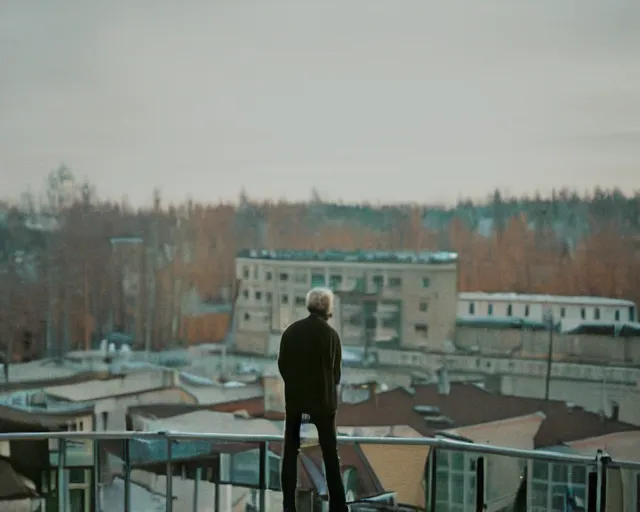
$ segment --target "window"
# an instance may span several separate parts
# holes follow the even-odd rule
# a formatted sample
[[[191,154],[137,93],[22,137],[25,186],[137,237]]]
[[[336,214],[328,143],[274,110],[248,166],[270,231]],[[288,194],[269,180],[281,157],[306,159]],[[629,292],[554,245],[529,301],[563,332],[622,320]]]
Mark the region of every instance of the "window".
[[[584,307],[582,309],[581,307],[580,314],[582,320],[583,318],[583,321],[586,317],[586,311]]]
[[[424,301],[421,301],[420,304],[419,308],[421,312],[427,312],[428,310],[428,302]]]
[[[422,280],[422,286],[423,288],[427,288],[430,287],[430,278],[428,277],[423,277]]]
[[[600,309],[596,307],[595,309],[594,307],[594,319],[596,320],[600,320]]]
[[[633,322],[635,321],[635,307],[633,306],[629,306],[628,313],[628,321]]]
[[[279,274],[279,280],[285,282],[289,280],[289,274],[285,272],[283,272]]]
[[[470,315],[474,315],[475,313],[475,303],[471,302],[470,302],[468,306],[468,311]]]
[[[259,301],[262,299],[262,292],[260,291],[256,291],[255,294],[255,298],[258,302]]]
[[[91,508],[92,487],[91,480],[91,470],[80,468],[70,468],[65,471],[67,502],[67,509],[76,512],[88,512]],[[45,497],[45,506],[47,511],[52,511],[57,510],[57,471],[53,470],[48,474],[46,472],[43,476],[43,489]],[[49,486],[51,491],[49,493]]]
[[[375,275],[377,276],[373,276],[372,281],[374,288],[376,291],[380,291],[384,286],[384,277],[381,275]]]
[[[491,316],[493,315],[493,304],[488,304],[488,315]]]
[[[250,314],[247,312],[245,312],[244,315],[244,320],[246,321],[250,321]]]
[[[530,313],[530,309],[529,305],[525,305],[524,316],[527,317],[528,317]]]
[[[620,320],[620,311],[618,310],[616,310],[614,316],[616,322],[619,322]]]
[[[383,328],[394,329],[399,330],[400,326],[399,318],[395,316],[392,317],[388,318],[382,318],[381,320],[377,320],[378,324],[382,323],[381,324]],[[375,328],[375,325],[372,327]]]
[[[563,306],[560,310],[560,316],[561,318],[565,318],[566,316],[566,308],[564,307]]]
[[[388,283],[389,281],[389,287],[392,288],[401,288],[402,284],[402,282],[401,278],[397,277],[390,277]]]
[[[416,324],[415,326],[415,330],[416,334],[421,334],[419,335],[426,336],[428,333],[428,326],[425,324]]]
[[[325,286],[326,282],[325,276],[324,272],[315,272],[311,274],[311,286],[314,287],[318,287]]]
[[[245,299],[249,299],[249,291],[248,289],[244,289],[242,293],[243,294],[243,298]]]
[[[270,292],[266,292],[265,297],[267,303],[271,303],[272,301],[272,293]]]
[[[531,512],[538,512],[548,511],[557,512],[565,512],[565,505],[568,500],[578,506],[584,507],[587,502],[587,466],[533,461]]]
[[[508,304],[507,309],[507,316],[512,316],[512,311],[513,309],[511,304]]]
[[[297,296],[295,299],[295,305],[298,306],[305,306],[305,297]]]
[[[259,450],[255,449],[230,455],[230,481],[233,485],[248,486],[257,486],[259,482]],[[280,473],[280,458],[268,451],[269,461],[269,474],[267,478],[270,484],[279,487]]]
[[[242,271],[243,280],[244,279],[249,279],[250,273],[250,268],[247,266],[243,266]]]
[[[475,505],[476,483],[476,467],[478,456],[472,453],[443,450],[436,450],[436,511],[461,512],[472,509]]]
[[[340,275],[331,275],[329,278],[329,285],[332,289],[340,287],[342,283],[342,276]]]
[[[265,274],[265,278],[267,281],[271,281],[273,276],[271,271],[266,271]]]
[[[281,303],[284,304],[288,304],[289,302],[289,298],[287,294],[282,294],[281,299]]]

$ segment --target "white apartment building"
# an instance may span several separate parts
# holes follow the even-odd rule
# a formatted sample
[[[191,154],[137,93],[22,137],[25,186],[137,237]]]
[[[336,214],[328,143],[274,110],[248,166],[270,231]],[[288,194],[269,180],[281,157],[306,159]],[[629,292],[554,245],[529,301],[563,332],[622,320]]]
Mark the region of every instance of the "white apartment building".
[[[280,334],[291,322],[306,316],[305,297],[310,287],[327,286],[335,291],[337,299],[332,324],[339,332],[345,345],[363,346],[374,353],[377,346],[440,350],[446,340],[451,340],[455,327],[457,291],[457,255],[450,253],[360,251],[356,252],[334,251],[317,252],[307,251],[266,251],[249,250],[240,252],[236,259],[236,274],[241,287],[236,306],[235,340],[237,349],[242,352],[265,355],[277,354]]]

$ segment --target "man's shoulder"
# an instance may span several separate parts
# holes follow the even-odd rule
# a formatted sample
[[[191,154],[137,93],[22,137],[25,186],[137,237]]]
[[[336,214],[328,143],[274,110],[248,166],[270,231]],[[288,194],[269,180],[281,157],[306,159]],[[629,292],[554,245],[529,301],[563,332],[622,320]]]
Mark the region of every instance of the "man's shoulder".
[[[284,330],[282,336],[284,337],[289,335],[297,331],[301,328],[304,328],[307,323],[308,318],[304,318],[295,321],[288,325]]]

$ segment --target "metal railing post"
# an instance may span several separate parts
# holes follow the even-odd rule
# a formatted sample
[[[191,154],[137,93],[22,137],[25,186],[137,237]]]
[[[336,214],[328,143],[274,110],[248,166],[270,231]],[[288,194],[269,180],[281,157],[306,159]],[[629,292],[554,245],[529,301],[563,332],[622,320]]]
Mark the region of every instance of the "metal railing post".
[[[484,457],[478,457],[476,461],[476,487],[475,491],[476,503],[476,512],[483,512],[484,508],[485,498],[485,461]]]
[[[603,454],[602,450],[597,450],[596,460],[597,472],[596,507],[597,512],[606,512],[606,501],[607,479],[607,468],[610,458]]]
[[[216,462],[217,469],[215,477],[214,488],[214,512],[220,512],[221,496],[220,497],[221,488],[221,484],[220,484],[222,468],[221,453],[218,453],[217,456],[217,464]]]
[[[172,453],[172,443],[173,441],[171,437],[167,435],[166,439],[167,447],[166,475],[166,491],[165,495],[166,501],[166,512],[172,512],[173,508],[173,491],[172,487],[173,481]]]
[[[102,475],[101,468],[100,445],[99,441],[95,440],[93,442],[93,508],[94,512],[102,512],[100,491],[101,487],[101,479]]]
[[[197,467],[195,471],[194,485],[193,504],[193,512],[199,512],[199,489],[201,477],[201,467]]]
[[[130,444],[130,439],[123,439],[123,453],[124,475],[124,512],[131,512],[131,473]]]
[[[57,492],[58,512],[66,512],[67,508],[66,506],[67,500],[66,485],[66,474],[65,470],[66,462],[66,439],[62,438],[58,440],[58,453],[57,476]]]
[[[429,508],[430,512],[435,512],[436,508],[437,477],[436,473],[437,471],[437,465],[438,449],[431,449],[431,463],[429,475],[430,481],[425,483],[429,486],[430,491],[429,496]]]
[[[267,484],[267,475],[269,470],[268,463],[268,445],[266,441],[259,444],[259,512],[267,512],[267,502],[266,498]]]

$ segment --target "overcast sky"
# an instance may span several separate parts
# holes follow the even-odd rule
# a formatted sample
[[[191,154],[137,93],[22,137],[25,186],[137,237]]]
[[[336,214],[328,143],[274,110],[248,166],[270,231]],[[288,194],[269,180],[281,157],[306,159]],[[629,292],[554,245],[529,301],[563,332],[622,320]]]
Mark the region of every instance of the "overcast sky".
[[[598,185],[631,191],[640,187],[640,0],[394,0],[94,0],[1,0],[0,11],[0,196],[16,196],[27,187],[39,188],[47,171],[64,162],[96,185],[101,196],[119,199],[125,194],[135,203],[149,203],[153,186],[159,185],[168,199],[236,199],[242,187],[253,197],[309,198],[313,186],[329,199],[451,202],[462,196],[482,197],[494,187],[517,194],[567,185],[583,190]]]

